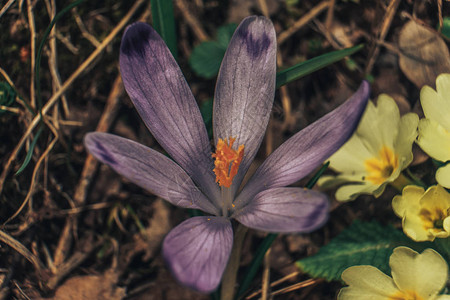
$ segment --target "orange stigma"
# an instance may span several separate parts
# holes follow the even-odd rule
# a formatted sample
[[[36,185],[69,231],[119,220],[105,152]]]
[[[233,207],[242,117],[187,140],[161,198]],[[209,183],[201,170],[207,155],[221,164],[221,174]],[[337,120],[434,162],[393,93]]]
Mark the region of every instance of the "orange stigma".
[[[229,188],[231,185],[233,179],[237,173],[244,154],[244,145],[240,145],[236,151],[232,148],[235,138],[230,137],[228,144],[227,139],[223,140],[219,138],[216,148],[216,152],[211,155],[215,160],[214,164],[215,164],[214,172],[216,176],[216,182],[221,186]]]

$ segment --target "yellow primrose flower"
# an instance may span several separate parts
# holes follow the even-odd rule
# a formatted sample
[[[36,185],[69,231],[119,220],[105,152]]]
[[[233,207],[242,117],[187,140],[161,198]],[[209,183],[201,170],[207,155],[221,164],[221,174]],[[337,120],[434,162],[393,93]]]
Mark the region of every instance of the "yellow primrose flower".
[[[392,202],[393,210],[398,216],[402,218],[402,223],[405,234],[415,241],[432,241],[436,238],[447,238],[450,234],[450,195],[441,185],[431,187],[425,192],[423,188],[416,186],[408,186],[403,189],[402,195],[395,196]]]
[[[450,161],[450,74],[440,74],[436,80],[436,91],[428,86],[424,86],[421,91],[420,96],[421,104],[426,118],[419,121],[419,134],[417,142],[420,147],[430,156],[435,159],[442,162],[446,162]],[[438,183],[447,188],[450,188],[450,163],[438,169],[436,173],[436,179]]]
[[[349,141],[330,158],[330,167],[340,174],[336,176],[324,176],[319,180],[319,184],[323,189],[343,184],[336,192],[336,199],[342,201],[354,200],[360,194],[372,194],[376,197],[380,196],[389,182],[393,182],[411,162],[413,158],[412,145],[417,135],[418,116],[411,112],[401,117],[396,103],[390,96],[383,94],[378,97],[377,107],[370,101],[356,131]]]
[[[407,247],[396,247],[390,257],[389,264],[391,268],[392,278],[385,274],[375,267],[366,265],[350,267],[343,272],[341,277],[348,286],[340,290],[337,300],[359,300],[363,299],[378,300],[450,300],[450,295],[437,295],[445,286],[448,275],[448,267],[446,261],[435,251],[431,249],[427,249],[420,254]]]

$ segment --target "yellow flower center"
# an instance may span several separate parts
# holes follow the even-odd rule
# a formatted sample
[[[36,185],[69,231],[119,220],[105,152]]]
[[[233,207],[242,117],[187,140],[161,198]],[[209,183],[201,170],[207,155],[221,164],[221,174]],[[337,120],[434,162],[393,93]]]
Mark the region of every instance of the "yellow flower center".
[[[383,146],[379,153],[378,157],[375,157],[365,160],[364,165],[368,174],[369,175],[365,178],[369,181],[375,184],[381,184],[385,182],[392,174],[398,167],[398,157],[389,147]]]
[[[422,221],[423,226],[425,230],[429,230],[430,229],[436,232],[440,232],[444,230],[443,225],[444,219],[448,217],[449,215],[449,210],[443,210],[436,207],[434,210],[430,211],[429,209],[423,208],[420,210],[419,215]]]
[[[417,294],[415,291],[398,291],[393,295],[389,296],[388,300],[423,300],[425,299],[418,295]]]
[[[227,139],[223,140],[219,138],[216,148],[216,152],[211,155],[215,160],[214,164],[215,164],[214,172],[216,176],[216,181],[219,185],[227,188],[231,186],[233,179],[237,173],[244,154],[244,145],[240,145],[236,151],[232,148],[235,138],[230,137],[228,144]]]

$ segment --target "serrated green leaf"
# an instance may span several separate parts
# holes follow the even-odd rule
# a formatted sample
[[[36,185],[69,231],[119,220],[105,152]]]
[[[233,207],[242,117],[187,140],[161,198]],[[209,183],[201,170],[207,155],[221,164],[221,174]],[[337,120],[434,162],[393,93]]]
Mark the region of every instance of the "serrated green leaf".
[[[193,70],[197,75],[208,79],[212,78],[217,75],[223,58],[227,47],[222,47],[218,42],[212,41],[214,42],[204,42],[195,47],[190,57],[189,61],[190,65]]]
[[[303,271],[314,277],[324,278],[329,281],[335,280],[339,280],[342,273],[346,268],[357,265],[371,265],[376,267],[385,273],[390,275],[389,258],[392,253],[393,249],[399,246],[407,246],[416,250],[421,250],[428,246],[429,248],[431,243],[417,243],[412,241],[400,231],[390,226],[384,226],[376,222],[367,222],[355,221],[350,227],[345,230],[335,238],[327,245],[321,248],[316,255],[302,259],[296,262],[296,265]]]
[[[175,22],[173,10],[173,5],[172,0],[151,0],[151,9],[153,20],[153,26],[160,35],[165,42],[175,59],[177,59],[177,44],[175,26]]]
[[[288,83],[305,76],[318,70],[342,59],[362,49],[364,45],[358,45],[353,47],[341,50],[335,51],[321,55],[295,65],[289,68],[284,70],[277,73],[276,82],[276,87],[278,88]]]

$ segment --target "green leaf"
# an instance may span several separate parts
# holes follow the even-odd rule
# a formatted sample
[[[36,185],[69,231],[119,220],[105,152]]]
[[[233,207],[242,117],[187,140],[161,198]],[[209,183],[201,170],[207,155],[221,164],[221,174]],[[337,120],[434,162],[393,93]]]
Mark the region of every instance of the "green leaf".
[[[16,91],[6,82],[1,81],[3,82],[0,82],[0,105],[9,107],[13,104],[17,95]],[[0,109],[0,114],[4,112],[4,111]]]
[[[276,87],[278,88],[288,83],[305,76],[318,70],[342,59],[347,56],[352,54],[362,49],[365,46],[361,44],[353,47],[324,54],[293,66],[277,73],[276,83]]]
[[[218,28],[216,40],[208,41],[201,43],[193,49],[189,62],[192,69],[197,75],[207,79],[213,78],[217,75],[223,58],[232,36],[237,26],[236,24],[229,24]]]
[[[214,41],[213,42],[207,41],[209,42],[204,42],[195,47],[193,50],[189,60],[190,65],[193,70],[197,75],[202,77],[208,79],[212,78],[217,75],[223,58],[227,47],[222,47],[219,43]]]
[[[296,262],[297,266],[303,271],[314,277],[324,278],[329,281],[334,280],[339,280],[342,273],[346,268],[357,265],[371,265],[376,267],[385,273],[390,275],[389,258],[392,253],[393,249],[399,246],[407,246],[416,250],[423,250],[426,246],[430,247],[430,243],[421,243],[413,242],[400,231],[390,226],[384,226],[376,222],[367,222],[355,221],[350,227],[345,230],[335,238],[327,245],[321,248],[316,255],[302,259]]]
[[[175,26],[175,22],[173,10],[173,4],[172,0],[151,0],[151,9],[153,20],[153,27],[160,35],[165,42],[172,54],[175,59],[177,59],[177,44]]]
[[[232,23],[225,25],[218,28],[216,41],[220,44],[220,46],[226,49],[237,27],[237,24],[233,23]]]
[[[448,38],[450,38],[450,17],[445,17],[443,20],[443,25],[441,31],[442,34]]]
[[[200,105],[200,111],[206,127],[207,129],[209,138],[211,139],[213,135],[212,121],[213,107],[213,98],[211,98],[204,102]]]
[[[41,124],[29,147],[27,154],[21,166],[14,175],[18,175],[23,172],[24,169],[26,168],[30,161],[32,157],[33,152],[39,137],[43,130],[43,125]]]

